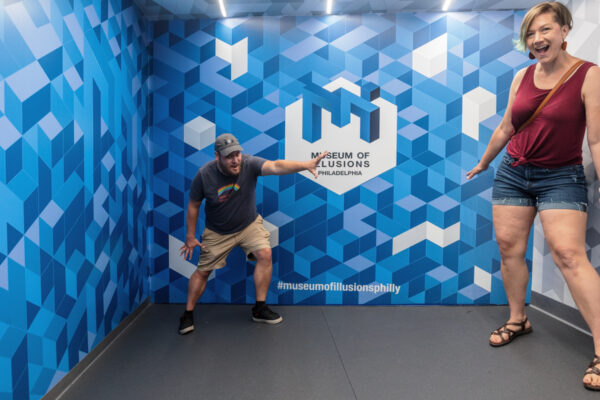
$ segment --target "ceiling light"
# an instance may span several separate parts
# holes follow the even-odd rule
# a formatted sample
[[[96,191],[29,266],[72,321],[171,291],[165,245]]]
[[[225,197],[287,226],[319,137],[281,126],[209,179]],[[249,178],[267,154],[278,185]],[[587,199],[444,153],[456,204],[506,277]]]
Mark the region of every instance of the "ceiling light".
[[[333,0],[327,0],[326,3],[326,14],[331,14],[333,5]]]
[[[227,16],[224,4],[224,0],[220,0],[218,1],[221,13],[224,18],[228,17]]]
[[[450,5],[452,1],[453,0],[445,0],[442,8],[443,11],[447,11],[448,10]]]

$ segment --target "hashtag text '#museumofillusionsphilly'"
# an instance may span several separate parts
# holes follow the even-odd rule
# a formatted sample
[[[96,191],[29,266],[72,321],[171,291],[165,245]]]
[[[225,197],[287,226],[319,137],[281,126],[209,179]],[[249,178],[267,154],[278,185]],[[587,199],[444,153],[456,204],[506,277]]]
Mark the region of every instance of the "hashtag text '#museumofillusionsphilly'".
[[[286,290],[309,291],[332,291],[355,292],[386,293],[398,294],[401,288],[401,285],[397,285],[390,283],[386,284],[374,283],[362,285],[354,283],[350,284],[345,284],[341,282],[319,283],[296,283],[279,281],[277,287],[281,291]]]

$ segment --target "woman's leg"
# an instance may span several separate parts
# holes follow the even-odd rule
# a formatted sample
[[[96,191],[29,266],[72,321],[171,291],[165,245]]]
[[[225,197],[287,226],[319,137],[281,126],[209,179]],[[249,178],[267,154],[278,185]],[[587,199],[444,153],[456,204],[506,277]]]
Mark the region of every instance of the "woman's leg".
[[[493,205],[493,218],[494,228],[501,256],[501,272],[510,310],[509,322],[521,322],[526,319],[525,306],[526,290],[529,278],[529,273],[525,261],[525,256],[530,229],[537,211],[536,207],[524,206]],[[509,338],[507,333],[492,334],[489,340],[493,343],[499,343]],[[519,330],[514,326],[509,326],[513,330]],[[528,321],[525,328],[530,326]]]
[[[593,337],[595,354],[600,355],[600,277],[588,260],[585,248],[585,238],[587,214],[582,211],[558,209],[540,210],[540,218],[544,231],[545,239],[549,246],[555,263],[563,274],[572,296],[584,319],[590,328]],[[600,386],[600,376],[588,374],[584,376],[584,382],[596,386]]]

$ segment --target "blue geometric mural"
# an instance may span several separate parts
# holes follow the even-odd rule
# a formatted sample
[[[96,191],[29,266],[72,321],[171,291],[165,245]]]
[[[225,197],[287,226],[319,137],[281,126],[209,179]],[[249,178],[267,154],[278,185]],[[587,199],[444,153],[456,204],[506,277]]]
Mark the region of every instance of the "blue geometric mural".
[[[0,399],[39,399],[149,295],[148,275],[149,251],[147,234],[149,185],[148,174],[149,159],[145,144],[149,134],[149,100],[148,93],[149,61],[147,27],[138,10],[129,1],[4,1],[0,9],[0,210]]]
[[[199,167],[213,159],[214,137],[223,132],[235,132],[247,153],[271,159],[286,158],[286,114],[291,106],[312,92],[336,104],[317,107],[331,111],[340,127],[354,114],[367,124],[362,130],[365,143],[377,143],[377,98],[393,105],[396,115],[392,166],[338,193],[300,174],[259,178],[257,204],[273,243],[274,274],[267,301],[280,304],[478,304],[505,303],[498,252],[493,236],[490,197],[494,167],[469,182],[464,177],[481,156],[506,106],[510,82],[515,72],[530,62],[511,45],[523,13],[507,12],[300,17],[273,17],[218,20],[181,20],[147,23],[131,1],[5,1],[0,13],[0,209],[0,398],[40,398],[150,294],[155,302],[185,302],[191,263],[184,261],[176,251],[185,235],[185,214],[191,180]],[[228,258],[229,267],[216,272],[210,280],[202,302],[254,303],[253,266],[238,249]],[[332,96],[322,90],[337,80],[357,86],[358,94],[343,90]],[[315,140],[320,128],[313,125],[306,134]]]
[[[303,175],[260,178],[257,190],[258,208],[273,236],[274,272],[267,301],[278,304],[493,304],[506,302],[500,274],[500,259],[492,228],[491,193],[495,162],[489,170],[467,182],[465,175],[481,156],[506,107],[510,83],[515,73],[531,61],[512,46],[523,12],[489,12],[303,17],[258,17],[217,20],[160,21],[153,24],[154,75],[152,151],[154,216],[151,291],[155,302],[185,302],[188,277],[197,258],[186,265],[177,254],[177,246],[185,237],[185,216],[191,179],[199,167],[213,158],[214,136],[227,131],[238,136],[246,152],[271,159],[286,158],[286,120],[290,105],[305,97],[310,112],[343,102],[321,88],[341,79],[359,87],[359,100],[379,97],[397,107],[396,161],[394,167],[339,195]],[[229,267],[213,273],[201,302],[250,303],[254,301],[253,264],[245,262],[242,252],[233,252],[228,261]],[[313,121],[304,139],[314,142],[320,126]],[[200,215],[198,233],[203,227],[204,215]]]

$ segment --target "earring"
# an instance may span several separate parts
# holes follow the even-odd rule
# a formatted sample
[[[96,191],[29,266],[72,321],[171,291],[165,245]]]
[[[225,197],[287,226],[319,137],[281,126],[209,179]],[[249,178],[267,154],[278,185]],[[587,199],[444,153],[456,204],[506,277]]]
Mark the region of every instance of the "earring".
[[[534,60],[535,58],[535,57],[530,51],[529,55],[528,55],[531,60]]]
[[[565,41],[563,41],[563,43],[561,45],[562,50],[566,50],[567,46],[567,42]]]

